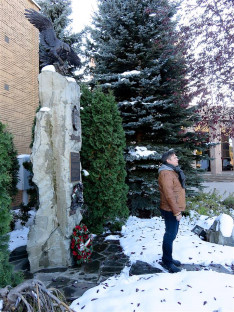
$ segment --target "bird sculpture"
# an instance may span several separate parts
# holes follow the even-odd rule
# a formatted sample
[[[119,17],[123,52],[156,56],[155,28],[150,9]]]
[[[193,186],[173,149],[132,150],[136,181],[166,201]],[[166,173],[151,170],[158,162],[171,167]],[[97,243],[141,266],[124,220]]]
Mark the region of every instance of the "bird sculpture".
[[[41,68],[47,65],[54,65],[57,71],[65,75],[69,73],[69,71],[75,70],[81,66],[81,62],[80,59],[75,52],[69,45],[62,41],[57,38],[52,23],[48,18],[43,15],[32,9],[25,9],[25,16],[33,26],[34,26],[39,30],[40,34],[40,51],[39,55],[40,61],[40,68]]]

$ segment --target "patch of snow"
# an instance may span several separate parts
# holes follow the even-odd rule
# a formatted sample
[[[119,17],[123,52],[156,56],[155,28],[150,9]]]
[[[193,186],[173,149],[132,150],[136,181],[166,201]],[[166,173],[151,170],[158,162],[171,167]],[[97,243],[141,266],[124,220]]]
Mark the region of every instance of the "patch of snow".
[[[135,70],[131,70],[133,71],[127,71],[120,74],[120,76],[124,76],[125,77],[134,75],[138,75],[142,72]]]
[[[140,219],[136,217],[130,216],[126,224],[122,228],[122,234],[124,236],[120,238],[120,243],[124,250],[125,255],[129,256],[132,264],[138,260],[146,262],[158,268],[162,269],[160,264],[162,253],[162,240],[165,227],[163,219],[160,217],[155,217],[151,219]],[[183,217],[180,222],[179,232],[174,242],[173,249],[174,257],[185,264],[198,264],[203,265],[218,264],[231,266],[234,262],[234,247],[228,246],[224,246],[207,242],[202,240],[195,234],[191,230],[198,224],[197,220],[192,220],[188,217]],[[201,225],[204,221],[204,215],[200,223]]]
[[[30,154],[21,154],[16,157],[19,159],[24,158],[22,159],[29,157],[30,159]]]
[[[3,300],[0,300],[0,312],[2,311],[3,307]]]
[[[47,112],[51,110],[49,107],[43,107],[39,110],[42,112]]]
[[[84,176],[89,176],[89,172],[87,170],[83,169],[82,171],[83,171]]]
[[[137,158],[151,155],[156,153],[156,151],[150,151],[146,149],[148,148],[141,146],[142,147],[136,146],[135,148],[135,152],[131,151],[129,153],[133,156],[137,157]]]
[[[184,271],[176,274],[165,273],[161,274],[152,274],[137,276],[127,276],[125,272],[118,276],[114,276],[108,279],[97,286],[88,290],[78,299],[71,304],[70,308],[77,312],[80,311],[91,312],[95,311],[106,312],[121,312],[140,311],[144,312],[167,311],[171,311],[175,312],[180,311],[201,311],[205,312],[216,311],[224,312],[233,311],[233,303],[231,298],[233,297],[233,276],[226,274],[209,271],[193,272],[188,272]]]
[[[9,246],[9,250],[10,252],[19,247],[27,245],[27,238],[29,230],[29,228],[25,227],[21,228],[23,229],[15,230],[9,233],[10,235]]]
[[[36,211],[33,210],[29,211],[29,213],[30,216],[28,220],[25,225],[25,227],[29,227],[33,224],[33,221],[36,214]],[[14,231],[15,230],[19,230],[24,228],[24,227],[21,223],[21,221],[19,218],[15,223]],[[17,209],[13,211],[13,213],[18,215],[20,213],[20,209]]]
[[[118,235],[110,235],[106,237],[105,240],[119,240],[120,236]]]
[[[47,71],[56,72],[55,67],[52,65],[46,65],[48,66],[44,66],[41,71]]]
[[[224,237],[230,237],[232,235],[233,229],[233,221],[232,217],[226,214],[221,214],[217,219],[219,228],[221,232]]]
[[[76,80],[74,78],[70,77],[66,77],[66,80],[70,82],[76,82]]]

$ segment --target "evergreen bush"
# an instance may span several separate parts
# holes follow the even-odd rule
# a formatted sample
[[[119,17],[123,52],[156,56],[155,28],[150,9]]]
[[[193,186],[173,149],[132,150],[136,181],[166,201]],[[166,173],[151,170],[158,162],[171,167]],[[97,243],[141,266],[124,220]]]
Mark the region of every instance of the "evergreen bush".
[[[228,205],[225,205],[225,201],[222,200],[222,197],[216,190],[205,193],[203,192],[198,193],[196,196],[188,197],[187,202],[187,206],[186,210],[184,214],[186,215],[190,215],[190,211],[195,211],[200,215],[206,215],[210,217],[214,216],[218,216],[220,214],[224,213],[233,216],[233,212],[229,209]]]
[[[98,88],[91,92],[87,87],[83,86],[82,90],[81,103],[82,136],[81,162],[83,168],[89,172],[89,175],[83,178],[84,190],[84,200],[87,207],[87,213],[84,217],[84,222],[93,233],[102,233],[104,226],[108,223],[123,223],[128,215],[128,210],[126,205],[128,188],[125,182],[126,174],[123,153],[125,145],[125,137],[121,120],[114,97],[110,94],[106,95]]]
[[[224,204],[227,208],[231,209],[234,209],[234,193],[231,194],[223,200],[222,204],[223,202],[223,206]]]
[[[9,232],[11,219],[10,206],[12,201],[12,197],[17,193],[16,185],[18,180],[17,175],[19,167],[17,157],[17,153],[15,149],[13,144],[12,135],[7,131],[5,126],[0,122],[0,287],[4,287],[9,284],[15,286],[20,280],[19,274],[13,274],[12,266],[9,263],[9,253],[8,248],[9,236],[6,234]]]

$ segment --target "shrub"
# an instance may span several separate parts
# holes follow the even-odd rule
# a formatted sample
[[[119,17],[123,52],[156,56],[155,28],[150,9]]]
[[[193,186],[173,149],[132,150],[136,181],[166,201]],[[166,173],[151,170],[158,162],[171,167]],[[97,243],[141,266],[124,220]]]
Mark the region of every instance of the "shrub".
[[[84,188],[84,199],[86,207],[88,207],[86,215],[84,215],[84,222],[93,233],[102,233],[105,223],[116,221],[116,217],[123,223],[129,213],[126,205],[128,188],[125,182],[126,174],[123,152],[125,145],[125,137],[121,120],[114,97],[110,94],[106,95],[99,89],[91,91],[85,86],[82,91],[81,104],[84,110],[81,110],[82,130],[82,139],[81,160],[83,168],[89,172],[89,175],[83,178]]]
[[[12,197],[16,194],[17,191],[16,186],[18,179],[17,177],[19,166],[17,158],[17,153],[14,147],[13,142],[12,135],[7,131],[5,126],[0,122],[0,287],[4,287],[9,284],[16,285],[19,281],[18,275],[13,273],[12,267],[9,263],[9,257],[8,244],[9,238],[7,234],[10,229],[11,216],[10,211],[10,206],[12,201]]]
[[[222,204],[223,202],[223,206],[224,204],[227,208],[234,209],[234,193],[230,194],[225,200],[223,200]]]
[[[202,215],[206,215],[211,217],[223,213],[231,215],[231,213],[229,209],[224,205],[224,201],[222,201],[222,198],[215,189],[213,192],[211,191],[207,193],[201,192],[197,194],[198,195],[192,197],[188,197],[187,202],[187,208],[185,214],[185,215],[189,215],[191,210],[195,211],[199,214]]]

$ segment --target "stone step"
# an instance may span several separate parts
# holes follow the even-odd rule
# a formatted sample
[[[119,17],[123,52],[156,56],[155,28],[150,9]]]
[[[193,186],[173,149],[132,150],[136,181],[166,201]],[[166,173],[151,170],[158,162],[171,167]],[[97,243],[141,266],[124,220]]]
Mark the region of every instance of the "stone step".
[[[213,174],[206,173],[202,174],[202,176],[205,182],[234,182],[234,173],[227,174],[221,173],[223,174],[218,174],[214,175],[214,174]]]

